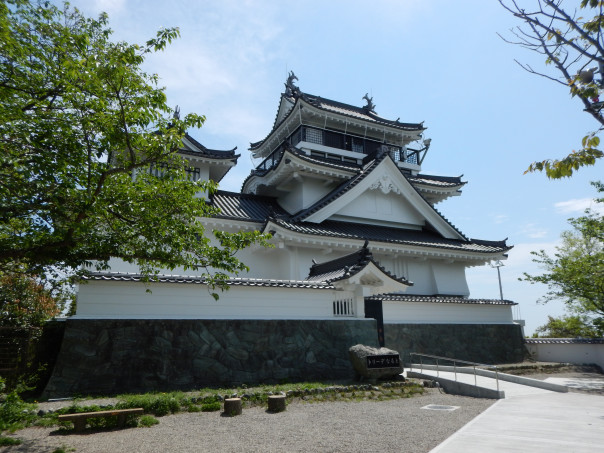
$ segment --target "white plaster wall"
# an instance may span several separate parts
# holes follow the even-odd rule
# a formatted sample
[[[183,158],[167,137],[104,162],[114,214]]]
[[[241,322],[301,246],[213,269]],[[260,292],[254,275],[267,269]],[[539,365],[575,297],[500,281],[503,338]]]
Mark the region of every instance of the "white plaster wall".
[[[407,265],[408,273],[405,277],[413,283],[413,285],[407,289],[407,294],[428,295],[432,295],[437,293],[437,290],[430,261],[418,259],[410,259]]]
[[[342,208],[333,216],[334,218],[349,217],[356,219],[363,219],[365,223],[382,225],[390,223],[397,226],[401,224],[412,225],[419,227],[425,223],[423,217],[400,195],[393,193],[385,194],[379,190],[368,190],[352,202]]]
[[[595,363],[604,369],[604,344],[526,344],[527,348],[536,360],[546,362],[557,362],[577,364],[590,364]]]
[[[436,288],[436,294],[453,295],[469,296],[470,292],[467,284],[464,265],[460,263],[446,263],[442,261],[433,261],[431,263],[434,281]]]
[[[511,306],[501,305],[460,304],[448,303],[431,303],[409,302],[383,301],[383,318],[385,323],[420,323],[453,324],[513,324]]]
[[[205,181],[210,179],[210,174],[209,165],[204,165],[197,163],[193,163],[192,166],[199,168],[200,168],[200,180]]]
[[[254,246],[238,251],[236,257],[250,268],[249,272],[241,272],[237,277],[248,278],[261,278],[285,280],[300,280],[300,277],[292,275],[290,254],[289,250],[280,247],[278,243],[274,248],[267,248],[259,246]],[[132,273],[139,273],[140,269],[136,265],[128,263],[118,258],[111,258],[109,262],[110,269],[106,270],[109,272]],[[160,274],[169,275],[179,275],[198,276],[203,272],[190,269],[186,270],[181,268],[177,268],[172,270],[166,269],[161,269]],[[306,270],[305,278],[308,273],[309,264]],[[216,243],[213,239],[212,244]],[[94,271],[94,268],[89,269]]]
[[[332,260],[345,255],[351,251],[337,251],[323,248],[287,246],[277,240],[274,248],[267,248],[255,246],[239,251],[236,256],[250,268],[249,272],[241,272],[238,276],[244,278],[256,278],[286,280],[303,280],[307,278],[313,259],[320,263]],[[423,295],[433,295],[438,294],[468,296],[469,291],[465,275],[465,268],[462,263],[446,263],[436,260],[403,259],[398,257],[376,255],[375,259],[383,266],[398,277],[403,276],[415,284],[407,289],[406,294]],[[110,259],[111,272],[139,273],[138,267],[124,262],[119,259]],[[198,271],[178,269],[170,270],[165,269],[160,273],[168,275],[200,275]]]
[[[415,284],[406,290],[406,294],[429,295],[439,294],[446,295],[469,296],[470,292],[467,283],[465,272],[465,266],[463,263],[449,262],[435,259],[431,260],[425,260],[414,258],[408,258],[404,259],[398,256],[386,255],[381,255],[377,253],[373,255],[380,265],[381,265],[398,277],[402,277],[406,278]]]
[[[352,293],[340,291],[287,288],[274,288],[246,286],[232,286],[228,291],[219,293],[220,299],[216,302],[208,292],[205,286],[198,284],[152,283],[147,285],[137,282],[91,281],[79,287],[76,318],[108,318],[129,319],[133,318],[168,319],[333,319],[332,300],[353,297]],[[151,294],[145,291],[150,288]]]
[[[322,198],[334,188],[334,183],[329,183],[324,180],[316,179],[303,176],[301,181],[291,181],[291,190],[279,198],[279,204],[288,212],[292,214],[300,211],[310,206]]]
[[[299,280],[299,278],[292,276],[289,250],[285,249],[277,243],[274,248],[266,248],[258,246],[254,246],[240,251],[235,256],[250,268],[249,272],[240,273],[237,277],[248,278],[258,278],[288,280]]]

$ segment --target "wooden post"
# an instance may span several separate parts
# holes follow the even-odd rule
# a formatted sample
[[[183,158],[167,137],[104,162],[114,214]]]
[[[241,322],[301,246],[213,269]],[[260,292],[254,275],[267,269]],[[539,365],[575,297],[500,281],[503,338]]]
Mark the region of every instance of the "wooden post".
[[[286,400],[284,395],[272,395],[268,397],[268,412],[280,412],[285,411],[286,407]]]
[[[224,413],[229,416],[242,415],[242,403],[241,398],[229,398],[224,400]]]

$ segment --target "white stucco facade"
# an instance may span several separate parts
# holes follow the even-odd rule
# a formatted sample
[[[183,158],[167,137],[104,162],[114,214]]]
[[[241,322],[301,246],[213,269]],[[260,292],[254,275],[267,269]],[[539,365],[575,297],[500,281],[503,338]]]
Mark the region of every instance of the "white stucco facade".
[[[461,193],[462,177],[443,177],[421,174],[421,164],[431,143],[423,137],[424,125],[385,120],[374,113],[372,103],[360,108],[307,95],[290,85],[282,96],[275,124],[266,139],[251,145],[252,156],[263,160],[243,183],[242,194],[219,192],[207,201],[221,210],[218,216],[202,219],[209,235],[213,231],[259,231],[271,235],[272,249],[253,246],[237,253],[237,257],[249,266],[249,272],[232,276],[233,285],[215,301],[198,277],[195,271],[176,270],[160,272],[159,281],[146,284],[137,281],[139,269],[118,259],[110,260],[110,270],[92,275],[88,283],[79,287],[77,318],[318,319],[345,317],[365,318],[365,298],[391,293],[427,297],[424,302],[384,299],[382,306],[384,323],[512,324],[511,301],[471,301],[465,273],[466,268],[505,258],[510,247],[503,241],[484,241],[468,239],[434,208],[434,204]],[[183,154],[201,177],[219,181],[238,158],[232,152],[208,150],[188,135],[183,141]],[[326,271],[312,273],[322,266]]]

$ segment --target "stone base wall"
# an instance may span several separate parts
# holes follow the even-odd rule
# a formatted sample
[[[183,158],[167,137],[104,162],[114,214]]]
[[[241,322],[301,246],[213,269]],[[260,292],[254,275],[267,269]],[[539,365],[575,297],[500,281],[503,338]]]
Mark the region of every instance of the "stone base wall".
[[[386,347],[399,351],[402,360],[407,364],[410,360],[409,352],[429,354],[488,364],[514,363],[523,361],[527,354],[520,325],[512,324],[384,324]]]
[[[53,373],[44,393],[44,397],[64,397],[76,394],[82,395],[175,390],[192,390],[200,387],[291,381],[352,378],[354,373],[348,357],[348,348],[359,343],[377,347],[377,328],[374,320],[129,320],[88,320],[76,319],[67,321],[63,342]]]
[[[35,388],[23,394],[28,397],[40,395],[49,379],[57,358],[58,353],[61,345],[65,323],[58,321],[49,321],[41,327],[22,328],[18,327],[0,327],[0,375],[5,379],[6,391],[12,391],[18,383],[36,376],[38,378],[33,381]]]

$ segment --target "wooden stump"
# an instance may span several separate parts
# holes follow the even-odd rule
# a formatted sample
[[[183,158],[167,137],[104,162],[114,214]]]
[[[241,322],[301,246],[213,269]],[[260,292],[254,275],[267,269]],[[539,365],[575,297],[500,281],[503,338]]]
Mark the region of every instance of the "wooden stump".
[[[241,398],[229,398],[224,400],[224,413],[229,416],[242,415],[242,403]]]
[[[284,395],[272,395],[268,397],[268,411],[273,412],[280,412],[285,411],[286,407],[286,400]]]

